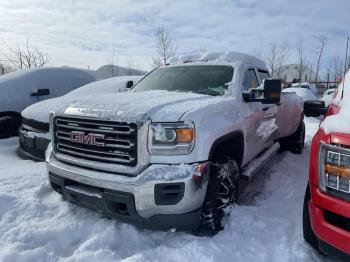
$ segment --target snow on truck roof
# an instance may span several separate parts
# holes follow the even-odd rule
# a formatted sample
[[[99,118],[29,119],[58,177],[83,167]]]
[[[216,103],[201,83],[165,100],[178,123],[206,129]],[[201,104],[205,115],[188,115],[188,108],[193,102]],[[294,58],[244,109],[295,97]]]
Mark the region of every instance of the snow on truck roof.
[[[346,73],[345,77],[339,85],[337,93],[332,103],[340,107],[340,110],[338,114],[332,115],[325,118],[324,122],[322,122],[321,127],[327,134],[334,132],[339,133],[343,133],[350,134],[350,127],[349,123],[350,117],[350,68]],[[344,95],[342,99],[342,92],[344,86]]]
[[[199,54],[194,54],[182,55],[174,57],[170,59],[170,65],[177,65],[186,63],[190,62],[207,63],[214,64],[235,65],[239,63],[247,64],[251,64],[255,65],[261,69],[267,70],[266,63],[262,60],[254,56],[242,53],[234,52],[211,52],[213,53]]]

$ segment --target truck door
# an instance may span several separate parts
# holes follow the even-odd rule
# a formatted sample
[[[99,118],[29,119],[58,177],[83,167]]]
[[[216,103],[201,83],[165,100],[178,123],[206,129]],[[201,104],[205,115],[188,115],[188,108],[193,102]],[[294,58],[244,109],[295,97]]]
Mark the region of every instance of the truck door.
[[[266,113],[263,109],[262,102],[248,102],[243,104],[243,110],[245,117],[244,121],[245,137],[245,142],[247,150],[245,151],[246,158],[245,160],[249,161],[259,154],[263,149],[265,144],[262,140],[260,135],[257,131],[263,122]],[[241,89],[244,91],[251,91],[259,86],[259,82],[256,73],[255,69],[251,67],[246,67],[248,68],[243,69]]]
[[[272,104],[264,104],[262,105],[263,115],[263,120],[257,130],[257,136],[260,138],[264,148],[269,147],[274,141],[276,139],[278,126],[276,122],[276,118],[278,113],[278,106],[280,105]],[[260,80],[260,84],[262,84],[263,80],[269,77],[269,75],[267,71],[258,69],[258,75]]]

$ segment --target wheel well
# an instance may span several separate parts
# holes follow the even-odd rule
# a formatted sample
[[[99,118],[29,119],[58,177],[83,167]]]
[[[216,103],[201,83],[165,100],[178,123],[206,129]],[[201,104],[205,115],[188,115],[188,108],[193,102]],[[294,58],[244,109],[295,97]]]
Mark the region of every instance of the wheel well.
[[[241,167],[243,159],[244,153],[244,138],[242,133],[240,132],[235,132],[226,135],[216,140],[213,145],[210,152],[209,159],[210,160],[215,160],[219,157],[223,155],[229,156],[236,160],[239,167]]]
[[[6,111],[4,112],[0,112],[0,118],[3,117],[8,116],[13,117],[20,121],[21,119],[22,118],[20,113],[12,111]]]

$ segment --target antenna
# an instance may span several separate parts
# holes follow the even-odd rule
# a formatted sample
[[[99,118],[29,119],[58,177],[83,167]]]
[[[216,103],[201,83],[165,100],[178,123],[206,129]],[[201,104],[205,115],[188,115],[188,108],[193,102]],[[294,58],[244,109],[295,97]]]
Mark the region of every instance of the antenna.
[[[349,44],[349,35],[347,38],[347,42],[346,53],[345,57],[344,72],[343,80],[342,93],[341,99],[343,99],[344,95],[345,82],[345,78],[347,67],[348,50]]]

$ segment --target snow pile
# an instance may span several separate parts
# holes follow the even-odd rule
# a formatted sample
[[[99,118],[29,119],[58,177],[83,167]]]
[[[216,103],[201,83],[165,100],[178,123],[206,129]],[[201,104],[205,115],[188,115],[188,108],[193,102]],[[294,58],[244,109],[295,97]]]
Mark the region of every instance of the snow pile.
[[[40,122],[47,123],[49,122],[49,116],[51,112],[56,112],[64,109],[70,104],[83,97],[87,97],[94,101],[95,95],[107,94],[107,96],[113,95],[121,92],[126,91],[126,85],[127,81],[131,80],[135,83],[139,81],[143,76],[123,76],[121,77],[115,77],[90,83],[79,88],[61,97],[53,99],[46,100],[35,104],[27,108],[22,112],[22,116],[28,119],[32,119]]]
[[[343,81],[339,84],[337,93],[333,101],[334,105],[339,107],[340,109],[339,113],[331,116],[327,117],[321,125],[321,126],[327,134],[334,132],[342,133],[346,133],[350,134],[350,127],[349,123],[350,117],[350,70],[348,70]],[[344,96],[342,100],[342,95],[343,85],[344,87]]]
[[[307,148],[301,156],[288,153],[279,154],[271,165],[247,187],[241,198],[239,205],[232,208],[230,215],[225,220],[225,230],[213,237],[197,237],[183,232],[156,232],[137,229],[133,226],[116,221],[107,219],[96,213],[63,201],[49,186],[44,163],[20,160],[16,155],[17,139],[0,140],[0,261],[153,261],[266,261],[271,262],[292,261],[325,261],[325,257],[320,257],[317,253],[304,243],[302,236],[301,218],[304,192],[307,184],[308,170],[307,164],[309,152],[308,147],[312,136],[318,126],[318,121],[307,118]]]
[[[192,165],[188,165],[182,164],[180,165],[161,165],[151,166],[146,170],[144,172],[142,176],[142,180],[143,182],[147,181],[156,180],[165,180],[169,181],[178,179],[182,179],[192,177],[198,165],[196,164]],[[141,182],[139,179],[136,181]]]

